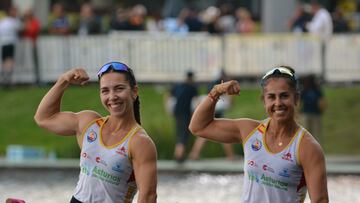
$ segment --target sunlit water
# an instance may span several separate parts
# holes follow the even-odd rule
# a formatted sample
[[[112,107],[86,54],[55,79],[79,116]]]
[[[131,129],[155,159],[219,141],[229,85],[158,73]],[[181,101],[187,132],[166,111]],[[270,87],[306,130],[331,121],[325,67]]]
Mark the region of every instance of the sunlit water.
[[[241,197],[243,174],[238,174],[218,175],[201,173],[183,174],[176,174],[160,173],[158,179],[158,202],[161,203],[215,203],[222,202],[227,203],[240,202]],[[28,171],[22,170],[0,170],[0,202],[5,202],[6,197],[15,197],[26,200],[27,203],[34,203],[38,202],[51,203],[64,203],[68,202],[72,194],[78,178],[78,172],[73,170],[69,171],[46,171],[32,170]],[[353,202],[351,203],[360,202],[360,176],[341,175],[343,176],[328,176],[328,186],[330,201],[334,203]],[[309,198],[305,202],[310,203]]]

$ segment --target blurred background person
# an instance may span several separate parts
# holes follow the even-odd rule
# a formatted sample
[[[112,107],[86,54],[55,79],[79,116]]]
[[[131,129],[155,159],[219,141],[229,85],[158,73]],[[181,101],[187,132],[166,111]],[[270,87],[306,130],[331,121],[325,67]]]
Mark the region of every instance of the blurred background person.
[[[310,7],[307,5],[305,5],[301,3],[298,3],[294,12],[292,16],[288,22],[288,27],[291,32],[296,33],[304,33],[308,31],[306,27],[306,24],[311,21],[312,17],[312,16],[308,10],[307,7]]]
[[[2,64],[1,68],[0,81],[4,87],[9,87],[12,82],[12,73],[14,68],[15,62],[15,50],[19,35],[22,28],[21,21],[17,17],[17,8],[14,6],[10,6],[6,11],[6,17],[0,20],[0,36]]]
[[[32,50],[33,50],[32,54],[34,61],[34,65],[35,71],[34,69],[36,81],[35,82],[36,84],[40,84],[40,76],[38,64],[37,50],[36,43],[38,37],[41,31],[41,26],[40,21],[34,14],[33,9],[27,9],[24,14],[22,19],[23,21],[23,29],[21,33],[21,36],[26,39],[30,39],[32,42]]]
[[[52,7],[52,11],[48,25],[48,31],[50,34],[57,35],[67,35],[71,33],[71,27],[70,22],[66,14],[64,6],[60,3],[55,3]]]
[[[338,8],[336,8],[332,13],[333,28],[333,32],[336,33],[342,33],[349,32],[350,30],[349,26],[344,18],[343,12]]]
[[[256,32],[256,24],[253,20],[251,14],[246,8],[241,7],[237,9],[235,14],[236,14],[237,21],[236,24],[236,31],[240,33],[251,33]]]
[[[92,5],[89,3],[85,3],[81,5],[80,13],[80,17],[78,31],[78,35],[83,35],[83,36],[95,34],[100,34],[102,30],[101,26],[101,22],[100,18],[95,15],[93,9]]]
[[[333,32],[333,28],[332,19],[330,14],[320,3],[315,0],[311,1],[311,10],[313,17],[311,21],[306,24],[306,27],[309,32],[310,33],[320,38],[324,43],[329,40]]]
[[[323,139],[321,134],[322,128],[322,115],[325,110],[327,105],[324,96],[323,92],[320,86],[316,80],[316,75],[311,74],[304,77],[301,81],[302,85],[301,98],[301,116],[304,127],[313,135],[317,138],[320,143]]]
[[[223,118],[225,113],[231,106],[233,102],[233,96],[227,95],[222,95],[220,99],[217,103],[215,109],[215,118]],[[200,159],[199,158],[201,151],[205,144],[207,140],[204,138],[200,137],[196,137],[196,139],[189,155],[189,159],[194,160]],[[228,78],[226,74],[224,69],[221,69],[217,75],[215,80],[211,82],[208,86],[207,91],[209,93],[214,85],[220,84],[228,80]],[[228,160],[233,160],[235,159],[235,155],[234,153],[232,144],[226,143],[222,143],[224,150],[226,156]]]
[[[173,86],[171,90],[171,95],[175,100],[173,112],[176,124],[176,143],[174,153],[175,160],[179,163],[183,163],[186,158],[186,150],[189,138],[190,138],[190,132],[188,128],[192,114],[192,103],[194,99],[198,96],[198,90],[194,82],[194,74],[191,70],[186,73],[186,79],[182,82]]]

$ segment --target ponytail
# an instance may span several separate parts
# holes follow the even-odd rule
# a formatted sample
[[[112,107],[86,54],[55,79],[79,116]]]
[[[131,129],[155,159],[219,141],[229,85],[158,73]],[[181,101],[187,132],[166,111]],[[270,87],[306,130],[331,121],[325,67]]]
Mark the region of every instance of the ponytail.
[[[133,104],[133,106],[135,119],[139,125],[141,125],[140,110],[140,102],[139,97],[138,95]]]

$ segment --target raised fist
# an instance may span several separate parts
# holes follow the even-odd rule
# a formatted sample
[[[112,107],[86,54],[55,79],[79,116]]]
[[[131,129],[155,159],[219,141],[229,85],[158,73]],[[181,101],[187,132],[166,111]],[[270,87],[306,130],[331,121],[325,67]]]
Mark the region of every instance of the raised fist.
[[[240,86],[237,80],[231,80],[217,85],[215,85],[213,89],[215,89],[216,93],[222,95],[222,94],[233,95],[238,95],[240,92]]]
[[[70,83],[71,84],[83,85],[89,81],[89,77],[85,70],[81,68],[74,68],[76,69],[72,69],[66,72],[62,75],[63,79]]]

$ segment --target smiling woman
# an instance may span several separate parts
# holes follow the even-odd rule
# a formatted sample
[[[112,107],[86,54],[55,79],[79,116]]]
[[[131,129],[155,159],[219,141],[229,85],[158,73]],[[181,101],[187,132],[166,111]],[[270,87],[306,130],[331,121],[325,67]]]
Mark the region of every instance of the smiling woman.
[[[233,80],[214,86],[209,95],[195,110],[189,127],[193,134],[202,137],[219,142],[230,143],[242,143],[244,150],[244,188],[242,198],[242,202],[277,202],[281,203],[292,202],[303,202],[308,191],[311,200],[315,202],[328,202],[327,184],[324,155],[320,145],[309,132],[295,121],[295,109],[299,101],[299,95],[297,78],[293,69],[287,66],[280,66],[272,69],[263,76],[261,81],[262,93],[262,102],[269,117],[261,121],[246,118],[232,119],[218,119],[214,118],[215,105],[222,94],[233,95],[240,94],[240,86],[238,82]]]
[[[35,115],[35,122],[43,128],[60,135],[75,135],[81,150],[79,180],[73,196],[70,202],[72,203],[97,201],[98,202],[131,202],[139,189],[138,200],[142,202],[156,202],[156,194],[157,176],[156,161],[157,157],[155,145],[144,129],[140,125],[140,106],[137,83],[133,72],[126,64],[118,62],[110,62],[100,68],[98,75],[100,86],[100,96],[102,104],[109,113],[107,117],[102,117],[96,111],[86,110],[78,112],[60,112],[60,105],[63,94],[70,84],[83,85],[90,80],[85,70],[81,68],[72,69],[60,76],[58,80],[43,98]]]

